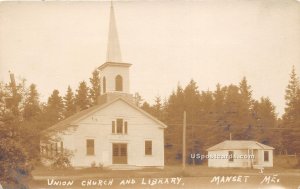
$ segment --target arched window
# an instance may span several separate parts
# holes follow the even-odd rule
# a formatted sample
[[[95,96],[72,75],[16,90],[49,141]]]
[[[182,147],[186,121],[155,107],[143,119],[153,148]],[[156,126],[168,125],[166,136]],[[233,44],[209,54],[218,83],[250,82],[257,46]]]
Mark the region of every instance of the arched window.
[[[123,84],[122,77],[119,75],[117,75],[115,79],[115,90],[118,91],[123,91]]]
[[[103,93],[106,93],[106,79],[107,78],[103,77]]]

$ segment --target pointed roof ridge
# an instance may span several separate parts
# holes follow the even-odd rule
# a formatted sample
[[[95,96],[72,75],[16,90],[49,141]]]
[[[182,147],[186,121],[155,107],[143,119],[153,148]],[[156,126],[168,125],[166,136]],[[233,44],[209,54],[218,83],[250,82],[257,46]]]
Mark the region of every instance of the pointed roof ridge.
[[[213,146],[207,149],[207,151],[224,150],[233,150],[250,149],[261,149],[270,150],[274,149],[273,147],[260,143],[256,141],[250,140],[226,140]]]
[[[112,104],[120,100],[126,103],[133,108],[139,111],[143,114],[151,119],[160,125],[161,125],[161,128],[167,128],[167,125],[166,125],[162,122],[142,109],[137,106],[129,101],[122,97],[119,97],[115,99],[104,104],[94,106],[76,113],[69,117],[61,121],[42,131],[42,135],[46,135],[48,133],[64,130],[69,127],[71,126],[75,126],[77,122],[85,118],[90,115],[96,111],[103,109]]]
[[[108,36],[107,53],[106,62],[114,62],[121,63],[122,61],[121,51],[119,41],[117,29],[116,23],[114,10],[113,1],[111,1],[110,10],[110,16],[109,25]]]

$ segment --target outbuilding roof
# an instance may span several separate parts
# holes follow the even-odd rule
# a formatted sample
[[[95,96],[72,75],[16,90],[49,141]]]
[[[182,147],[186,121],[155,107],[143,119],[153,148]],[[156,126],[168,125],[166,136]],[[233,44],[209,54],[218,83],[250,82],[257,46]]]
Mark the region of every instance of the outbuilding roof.
[[[273,150],[274,148],[270,146],[254,141],[242,140],[226,140],[207,149],[207,151],[227,150],[236,150],[253,149],[258,149],[269,150]]]

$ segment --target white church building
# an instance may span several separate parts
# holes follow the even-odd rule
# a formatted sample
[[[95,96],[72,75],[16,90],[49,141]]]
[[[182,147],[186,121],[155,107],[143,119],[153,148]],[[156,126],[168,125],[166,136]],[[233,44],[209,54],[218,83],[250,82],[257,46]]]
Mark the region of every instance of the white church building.
[[[138,107],[134,102],[133,96],[130,91],[129,71],[131,64],[122,62],[121,53],[116,26],[113,6],[111,4],[107,54],[107,61],[98,68],[101,76],[101,96],[99,97],[98,104],[85,110],[79,112],[61,121],[49,128],[43,131],[44,138],[41,142],[41,150],[44,156],[52,157],[62,153],[71,152],[70,161],[73,167],[82,167],[101,166],[113,169],[136,169],[146,167],[158,167],[162,168],[164,165],[164,130],[167,126],[163,123]]]

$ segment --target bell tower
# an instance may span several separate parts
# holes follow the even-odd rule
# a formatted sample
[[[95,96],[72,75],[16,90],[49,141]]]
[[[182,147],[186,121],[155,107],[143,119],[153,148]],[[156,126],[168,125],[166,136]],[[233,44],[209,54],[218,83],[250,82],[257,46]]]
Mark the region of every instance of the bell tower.
[[[99,67],[98,69],[100,73],[101,87],[101,94],[100,98],[106,102],[120,96],[130,100],[134,99],[130,93],[129,70],[131,64],[122,62],[121,52],[118,35],[116,24],[114,9],[113,4],[111,1],[110,11],[110,15],[108,35],[107,53],[106,58],[106,62]]]

